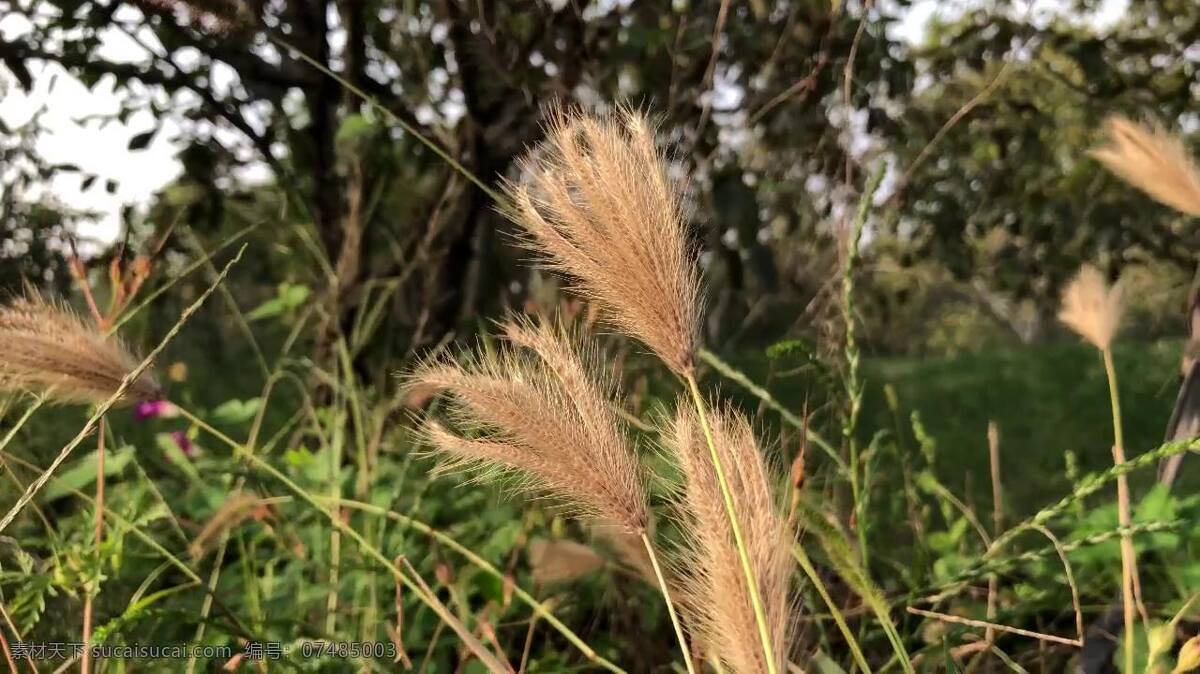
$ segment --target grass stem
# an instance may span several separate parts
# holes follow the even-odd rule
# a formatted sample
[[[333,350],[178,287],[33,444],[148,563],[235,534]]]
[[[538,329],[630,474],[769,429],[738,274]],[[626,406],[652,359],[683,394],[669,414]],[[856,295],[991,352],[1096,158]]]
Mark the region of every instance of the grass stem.
[[[452,537],[426,523],[405,514],[367,503],[346,499],[339,499],[336,505],[384,517],[416,530],[430,537],[461,555],[482,571],[496,579],[506,583],[512,581],[506,574]],[[626,674],[625,670],[601,656],[552,613],[545,603],[539,601],[516,583],[511,585],[514,596],[529,606],[537,616],[544,620],[556,630],[582,653],[594,664],[614,674]],[[318,501],[327,500],[327,497],[315,496]]]
[[[797,545],[792,547],[793,555],[800,566],[829,610],[834,621],[846,642],[856,663],[863,673],[868,674],[872,671],[868,664],[857,640],[837,605],[829,594],[816,569],[801,546]]]
[[[1123,646],[1124,672],[1134,672],[1135,636],[1134,618],[1135,604],[1140,608],[1140,597],[1135,599],[1137,570],[1136,554],[1128,527],[1132,525],[1128,478],[1123,474],[1117,477],[1119,526],[1126,530],[1121,537],[1122,581],[1122,599],[1124,619],[1124,641]],[[1112,451],[1115,467],[1125,463],[1124,441],[1117,379],[1111,348],[1102,350],[1103,360],[1109,388],[1114,438]],[[1140,612],[1146,613],[1143,607]]]
[[[772,643],[760,594],[747,547],[738,518],[734,501],[706,414],[704,401],[694,375],[687,375],[687,382],[708,447],[720,490],[723,498],[725,510],[729,520],[751,601],[767,668],[768,674],[777,674],[777,670]]]
[[[104,417],[100,417],[98,425],[97,473],[94,526],[94,537],[96,572],[96,582],[99,582],[99,568],[102,557],[101,550],[104,524],[105,474],[105,422]],[[89,674],[91,664],[91,650],[90,645],[92,633],[93,611],[93,598],[98,590],[89,583],[85,588],[85,594],[83,612],[82,643],[86,646],[82,649],[80,664],[82,674]]]
[[[640,536],[647,552],[666,605],[670,619],[678,641],[689,674],[696,674],[690,650],[681,626],[654,548],[647,533],[643,530]]]

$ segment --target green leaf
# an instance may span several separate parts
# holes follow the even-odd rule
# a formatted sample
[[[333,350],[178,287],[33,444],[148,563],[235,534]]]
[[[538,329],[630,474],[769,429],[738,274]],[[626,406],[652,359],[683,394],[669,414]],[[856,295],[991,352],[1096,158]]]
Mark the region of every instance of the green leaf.
[[[811,661],[813,671],[819,674],[845,674],[845,669],[835,662],[829,656],[819,650],[814,655]]]
[[[311,292],[307,286],[285,282],[280,284],[277,289],[277,296],[255,308],[246,315],[247,320],[254,321],[275,317],[298,308],[307,300]]]
[[[173,206],[187,206],[199,202],[203,197],[205,193],[204,188],[197,184],[190,182],[184,182],[168,186],[163,192],[163,198],[166,203]]]
[[[367,117],[361,114],[354,114],[346,117],[339,128],[336,137],[336,142],[340,144],[355,142],[370,135],[375,131],[376,125]]]
[[[216,421],[227,424],[241,424],[250,421],[257,413],[261,404],[261,398],[256,397],[246,400],[231,399],[218,406],[213,412],[213,417]]]
[[[768,347],[765,354],[772,360],[783,358],[789,355],[795,354],[806,359],[812,359],[814,354],[814,350],[811,344],[804,340],[800,339],[788,339],[773,344]]]
[[[82,490],[95,482],[96,478],[98,455],[94,451],[77,462],[70,468],[57,475],[49,481],[43,493],[45,499],[52,500],[68,495],[74,490]],[[105,476],[117,476],[133,458],[134,448],[127,445],[106,454],[105,461]]]
[[[284,459],[290,467],[302,468],[312,463],[314,459],[310,450],[304,447],[289,449],[284,453]]]
[[[203,487],[203,483],[196,468],[191,459],[186,456],[183,451],[169,433],[160,433],[156,435],[156,444],[168,461],[180,469],[190,480],[198,485]]]

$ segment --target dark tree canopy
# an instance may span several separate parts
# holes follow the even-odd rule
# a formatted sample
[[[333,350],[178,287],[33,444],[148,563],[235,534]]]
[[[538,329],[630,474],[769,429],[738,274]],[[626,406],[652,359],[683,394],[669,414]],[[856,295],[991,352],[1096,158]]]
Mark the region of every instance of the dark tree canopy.
[[[1081,259],[1100,259],[1114,274],[1128,263],[1152,259],[1190,268],[1191,230],[1116,181],[1085,156],[1102,118],[1114,112],[1153,117],[1177,128],[1194,128],[1199,11],[1193,2],[1136,2],[1117,30],[1103,31],[1084,18],[1100,3],[1077,2],[1056,18],[1027,15],[1021,3],[989,2],[929,27],[926,44],[913,48],[896,35],[909,3],[748,2],[632,3],[272,2],[142,0],[138,2],[23,2],[12,7],[31,27],[0,42],[0,56],[15,85],[28,87],[44,62],[58,63],[89,86],[112,80],[127,96],[117,118],[148,109],[162,124],[132,140],[135,147],[158,133],[176,133],[185,175],[165,190],[149,215],[131,211],[126,222],[134,233],[181,220],[213,243],[248,222],[274,221],[253,234],[271,244],[261,278],[266,288],[307,273],[310,286],[329,280],[313,273],[321,256],[336,284],[320,298],[329,320],[341,322],[384,288],[390,297],[386,320],[425,344],[472,318],[530,301],[533,287],[491,198],[429,147],[430,142],[488,186],[513,175],[513,159],[538,138],[541,111],[553,101],[597,107],[630,102],[658,116],[683,176],[689,176],[698,243],[706,249],[712,340],[737,339],[747,325],[770,324],[772,333],[820,323],[847,211],[868,175],[887,166],[883,217],[873,225],[867,256],[894,261],[900,270],[932,264],[995,299],[1049,304]],[[21,189],[5,191],[5,237],[54,242],[69,213],[21,202]],[[110,34],[122,34],[145,47],[144,59],[127,63],[104,60],[99,49]],[[396,116],[389,121],[321,68],[329,69]],[[52,246],[22,264],[36,274],[55,265]],[[249,185],[237,177],[252,167],[266,167],[270,182]],[[43,174],[72,168],[24,164]],[[10,136],[5,145],[17,152],[24,142]]]

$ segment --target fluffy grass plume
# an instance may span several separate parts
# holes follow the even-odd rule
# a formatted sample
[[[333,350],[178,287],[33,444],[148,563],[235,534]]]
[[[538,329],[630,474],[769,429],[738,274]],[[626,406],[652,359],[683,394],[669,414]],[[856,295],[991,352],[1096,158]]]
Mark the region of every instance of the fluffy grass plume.
[[[694,367],[700,291],[693,247],[688,242],[680,189],[669,179],[665,157],[656,149],[654,128],[644,116],[630,108],[605,116],[592,116],[555,109],[551,113],[545,141],[520,162],[529,180],[505,187],[514,205],[510,216],[524,229],[526,246],[541,255],[546,266],[570,277],[577,292],[602,307],[608,320],[623,332],[643,342],[677,373],[690,374]]]
[[[0,308],[0,389],[44,394],[53,400],[65,403],[102,403],[115,393],[125,377],[137,367],[139,360],[116,338],[107,339],[88,322],[64,305],[51,302],[32,294],[28,298],[18,299]],[[160,389],[152,375],[143,374],[126,390],[124,401],[150,400],[160,397]]]
[[[669,451],[675,455],[684,477],[684,485],[676,497],[686,520],[687,543],[681,572],[686,610],[703,646],[736,674],[757,674],[768,671],[749,592],[701,425],[694,410],[682,400],[671,427],[664,434]],[[736,504],[736,509],[759,589],[774,652],[775,671],[785,671],[788,635],[790,561],[787,537],[771,486],[772,482],[750,425],[744,416],[728,408],[711,412],[709,422]]]
[[[1090,265],[1084,265],[1064,291],[1059,316],[1061,321],[1101,351],[1107,351],[1119,327],[1122,309],[1121,291],[1119,287],[1109,287],[1099,270]]]
[[[528,554],[534,582],[539,586],[570,581],[588,574],[603,567],[606,561],[592,547],[572,541],[560,540],[533,539],[530,544]]]
[[[1107,121],[1106,128],[1110,142],[1108,146],[1093,150],[1091,154],[1114,173],[1156,200],[1181,212],[1193,216],[1200,216],[1200,170],[1179,139],[1158,126],[1152,128],[1137,124],[1123,117],[1115,116]]]
[[[424,364],[412,376],[412,384],[448,392],[450,400],[450,416],[457,431],[426,417],[421,424],[425,437],[446,461],[444,468],[479,467],[517,473],[525,486],[541,489],[563,499],[582,515],[617,525],[630,532],[643,532],[648,526],[647,501],[637,460],[622,423],[612,409],[616,388],[610,378],[598,375],[597,358],[560,325],[516,319],[501,326],[507,345],[497,353],[489,350],[454,361],[443,359]]]

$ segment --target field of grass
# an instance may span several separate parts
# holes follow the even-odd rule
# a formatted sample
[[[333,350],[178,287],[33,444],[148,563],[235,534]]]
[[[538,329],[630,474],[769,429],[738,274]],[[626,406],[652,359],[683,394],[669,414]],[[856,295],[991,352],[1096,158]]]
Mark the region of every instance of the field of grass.
[[[1000,428],[1002,465],[1009,505],[1014,515],[1026,515],[1070,489],[1065,453],[1073,453],[1080,473],[1101,471],[1111,466],[1112,427],[1108,391],[1102,363],[1094,348],[1073,339],[949,357],[908,357],[865,358],[863,372],[866,389],[859,433],[864,443],[881,430],[893,435],[904,452],[916,455],[920,451],[912,421],[914,413],[936,447],[936,473],[950,486],[987,504],[990,496],[987,426],[993,420]],[[1177,393],[1181,340],[1169,339],[1159,341],[1118,343],[1115,353],[1127,443],[1131,456],[1159,445]],[[756,382],[769,382],[772,395],[797,414],[807,403],[814,411],[814,423],[821,426],[820,390],[828,384],[814,375],[816,368],[801,368],[798,375],[770,378],[770,360],[758,352],[729,355],[728,360]],[[754,410],[757,400],[727,381],[722,390]],[[1149,486],[1154,474],[1145,470],[1134,475],[1135,486]],[[778,433],[771,412],[764,413],[763,421]],[[896,409],[890,405],[884,387],[894,390]],[[1195,471],[1185,470],[1180,479],[1185,486]],[[785,370],[795,363],[783,363],[774,369]],[[836,429],[822,429],[829,436],[836,436]]]
[[[1009,503],[1016,515],[1026,515],[1068,489],[1065,452],[1074,453],[1082,472],[1095,472],[1111,465],[1112,426],[1107,385],[1100,357],[1092,347],[1074,340],[991,352],[933,359],[913,358],[872,360],[867,367],[868,390],[864,429],[895,428],[894,416],[886,401],[883,385],[893,385],[904,420],[914,410],[937,445],[937,472],[944,481],[973,494],[990,493],[986,431],[989,420],[997,423],[1000,429],[1002,466]],[[1159,446],[1177,391],[1181,340],[1167,340],[1150,343],[1118,343],[1115,356],[1129,456]],[[1133,485],[1145,485],[1153,479],[1152,472],[1135,473]],[[910,431],[904,439],[905,447],[917,448]]]

